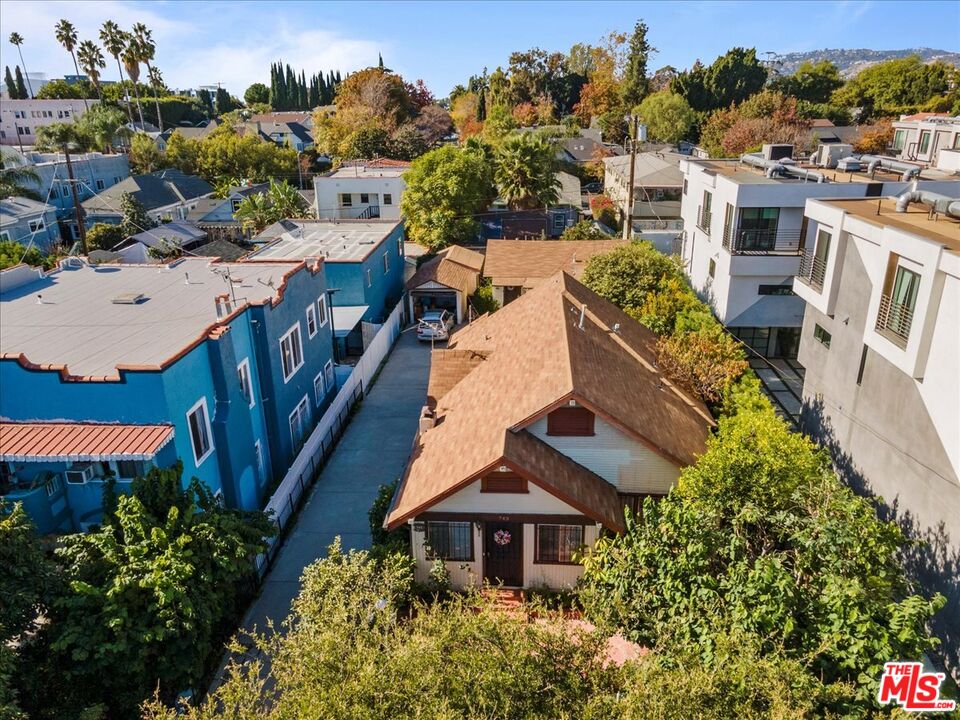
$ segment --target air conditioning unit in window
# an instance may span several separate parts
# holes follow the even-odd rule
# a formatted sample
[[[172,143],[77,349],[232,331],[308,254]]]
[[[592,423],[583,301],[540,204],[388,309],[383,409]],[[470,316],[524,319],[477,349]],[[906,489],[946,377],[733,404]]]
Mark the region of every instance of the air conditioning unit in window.
[[[70,484],[83,484],[89,482],[93,479],[93,468],[92,464],[88,464],[81,466],[77,466],[65,471],[66,482]]]

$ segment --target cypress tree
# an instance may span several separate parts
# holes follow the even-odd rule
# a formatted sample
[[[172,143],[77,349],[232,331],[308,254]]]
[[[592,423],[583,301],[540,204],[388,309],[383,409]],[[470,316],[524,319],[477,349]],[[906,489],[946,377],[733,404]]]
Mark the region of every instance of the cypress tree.
[[[298,103],[298,95],[296,77],[292,70],[291,66],[287,63],[285,70],[285,101],[285,110],[295,109],[295,107]]]
[[[384,69],[384,65],[381,53],[378,53],[378,67],[381,71],[382,70]]]
[[[19,99],[18,95],[19,95],[16,85],[11,72],[9,66],[5,66],[5,73],[4,80],[9,98],[12,99]]]
[[[299,110],[305,110],[309,109],[309,102],[307,92],[307,86],[304,71],[301,70],[299,85]]]
[[[18,64],[15,69],[16,80],[17,98],[15,99],[28,99],[29,97],[22,73]]]
[[[483,122],[486,118],[486,105],[485,90],[481,88],[478,95],[478,101],[476,115],[476,120]]]
[[[276,67],[275,63],[271,63],[270,70],[270,89],[269,100],[271,107],[275,108],[278,106],[277,85]]]

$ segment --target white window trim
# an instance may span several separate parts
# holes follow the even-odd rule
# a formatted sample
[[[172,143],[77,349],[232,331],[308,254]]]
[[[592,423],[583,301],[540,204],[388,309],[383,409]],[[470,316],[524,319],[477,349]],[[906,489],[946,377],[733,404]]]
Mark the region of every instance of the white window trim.
[[[207,404],[205,397],[201,397],[186,413],[187,425],[187,432],[189,436],[195,460],[195,465],[198,469],[202,463],[215,451],[214,443]],[[194,443],[193,434],[190,429],[190,416],[202,405],[209,447],[206,452],[198,459],[196,449]]]
[[[255,461],[258,475],[258,479],[262,482],[265,478],[265,471],[263,454],[261,441],[257,439],[254,444],[255,457]]]
[[[322,311],[320,314],[322,321],[318,323],[318,327],[322,327],[327,325],[329,318],[329,309],[327,305],[327,298],[325,294],[321,295],[317,302],[322,307]]]
[[[291,445],[296,446],[299,441],[303,439],[303,435],[299,438],[294,437],[293,432],[292,420],[295,415],[299,415],[300,407],[305,405],[307,414],[309,417],[309,402],[308,395],[304,395],[295,407],[288,417],[288,427],[291,433]],[[302,431],[304,426],[301,426]]]
[[[256,404],[255,395],[253,385],[252,374],[250,370],[249,358],[245,358],[238,366],[238,374],[245,371],[249,393],[249,408],[254,408]],[[242,382],[241,384],[241,391],[242,389]]]
[[[389,252],[384,252],[382,261],[384,269],[384,274],[389,274]]]
[[[372,271],[369,267],[366,270],[366,274],[367,288],[372,287],[373,282],[372,281]]]
[[[326,386],[323,369],[315,377],[313,383],[315,404],[318,409],[321,406],[322,402],[326,395]],[[318,381],[321,392],[320,396],[317,395]]]
[[[302,338],[300,334],[300,326],[298,321],[281,337],[278,348],[281,356],[281,371],[284,372],[283,363],[283,347],[284,341],[294,333],[296,333],[298,338],[298,343],[300,346],[300,362],[296,366],[292,368],[289,374],[284,376],[285,385],[298,371],[304,364],[304,358]]]
[[[308,333],[308,338],[312,338],[316,336],[318,332],[318,326],[316,314],[316,310],[312,304],[306,308],[307,327]],[[313,327],[313,332],[310,331],[311,323]]]
[[[334,368],[332,360],[328,360],[325,364],[323,369],[325,385],[329,384],[331,387],[326,390],[334,389],[336,385],[336,380]],[[332,382],[328,382],[329,378],[332,378]]]

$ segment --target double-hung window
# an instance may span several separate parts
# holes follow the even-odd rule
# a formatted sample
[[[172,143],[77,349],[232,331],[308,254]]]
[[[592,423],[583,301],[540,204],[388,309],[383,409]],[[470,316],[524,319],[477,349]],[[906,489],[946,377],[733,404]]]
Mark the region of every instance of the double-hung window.
[[[579,525],[543,524],[536,526],[536,549],[535,562],[539,563],[562,564],[574,564],[573,556],[584,544],[584,527]]]
[[[30,232],[36,232],[44,230],[44,223],[42,219],[37,220],[32,220],[28,222]]]
[[[316,312],[314,307],[312,304],[306,308],[306,319],[308,334],[310,338],[314,337],[317,333],[317,325]]]
[[[318,300],[317,303],[319,322],[319,326],[324,326],[327,322],[327,299],[326,295],[321,295]]]
[[[372,287],[372,272],[370,268],[366,268],[366,279],[367,287]]]
[[[352,195],[349,193],[342,193],[339,195],[340,203],[340,207],[352,207]]]
[[[386,275],[389,271],[389,256],[387,252],[385,252],[382,257],[383,267],[383,271]]]
[[[295,450],[299,449],[309,428],[309,405],[307,396],[305,395],[298,404],[289,417],[289,421],[291,436],[291,440]]]
[[[392,194],[388,193],[384,193],[383,198],[383,204],[388,206],[393,204],[392,201]]]
[[[365,193],[361,193],[360,196],[360,203],[365,205],[370,203],[369,202],[369,194]]]
[[[326,386],[327,389],[332,389],[335,385],[335,377],[334,368],[332,360],[328,360],[324,366],[324,374]]]
[[[304,363],[299,322],[298,322],[280,339],[280,349],[284,382],[288,381]]]
[[[255,401],[253,391],[249,360],[250,359],[246,358],[238,365],[237,370],[241,391],[250,408],[255,407]]]
[[[317,407],[321,407],[325,394],[325,389],[324,374],[322,371],[316,375],[313,382],[315,403]]]
[[[187,413],[188,424],[195,461],[197,468],[208,457],[213,450],[212,435],[207,408],[206,398],[201,398]]]
[[[473,561],[473,540],[472,523],[468,521],[434,522],[426,522],[426,536],[425,541],[427,556],[432,559],[437,558],[450,561]]]

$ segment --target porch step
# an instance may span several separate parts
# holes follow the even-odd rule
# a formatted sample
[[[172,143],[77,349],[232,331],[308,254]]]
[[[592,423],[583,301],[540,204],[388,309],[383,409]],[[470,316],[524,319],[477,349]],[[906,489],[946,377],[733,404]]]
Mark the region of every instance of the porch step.
[[[523,590],[519,588],[490,588],[483,591],[484,596],[493,600],[494,604],[499,607],[511,609],[519,607],[525,602],[525,594]]]

